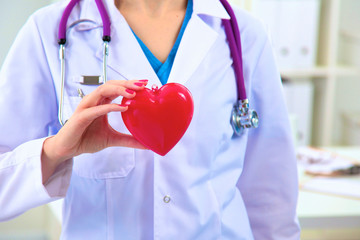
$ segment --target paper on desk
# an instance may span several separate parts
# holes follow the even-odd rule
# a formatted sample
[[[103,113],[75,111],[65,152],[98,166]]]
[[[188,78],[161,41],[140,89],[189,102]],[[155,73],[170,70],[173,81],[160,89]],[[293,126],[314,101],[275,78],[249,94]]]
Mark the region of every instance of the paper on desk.
[[[302,184],[300,187],[305,190],[313,191],[330,194],[338,195],[346,197],[356,198],[360,200],[360,178],[358,177],[341,178],[335,177],[336,178],[324,177],[315,177],[310,180]]]
[[[297,152],[298,163],[299,167],[303,168],[306,173],[313,175],[325,175],[329,176],[334,175],[332,176],[338,175],[345,172],[351,168],[360,165],[360,163],[356,163],[355,159],[353,159],[339,155],[329,151],[307,147],[299,148]]]
[[[325,150],[308,147],[299,148],[297,153],[298,161],[298,167],[300,171],[300,188],[304,190],[312,191],[316,192],[360,199],[360,174],[350,175],[335,174],[340,170],[345,169],[349,169],[349,167],[360,164],[359,159],[340,155],[334,152]]]

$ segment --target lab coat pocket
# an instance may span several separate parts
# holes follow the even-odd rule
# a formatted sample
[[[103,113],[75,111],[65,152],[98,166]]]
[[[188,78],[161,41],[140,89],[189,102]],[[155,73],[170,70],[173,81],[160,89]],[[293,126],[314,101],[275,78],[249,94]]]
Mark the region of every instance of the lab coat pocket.
[[[75,157],[73,170],[76,175],[83,177],[97,179],[113,178],[126,177],[135,166],[135,150],[131,148],[119,147],[111,147],[96,153],[88,154],[83,154],[77,157]],[[64,111],[63,118],[65,121],[69,119],[77,107],[81,100],[81,98],[77,96],[66,96],[64,99]],[[112,127],[119,132],[128,133],[122,121],[120,114],[114,113],[109,113],[108,118],[109,122]]]
[[[135,166],[135,156],[134,158],[135,151],[134,149],[122,147],[112,147],[103,150],[99,152],[91,154],[83,154],[79,156],[74,159],[74,165],[73,169],[74,173],[81,177],[97,179],[117,178],[126,177],[131,171]]]

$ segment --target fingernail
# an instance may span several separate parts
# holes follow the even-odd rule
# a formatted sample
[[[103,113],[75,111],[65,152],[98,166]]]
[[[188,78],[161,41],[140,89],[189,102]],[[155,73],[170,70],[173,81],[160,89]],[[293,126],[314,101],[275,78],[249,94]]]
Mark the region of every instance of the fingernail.
[[[149,81],[146,79],[142,79],[144,80],[139,80],[140,82],[147,83]]]
[[[143,85],[144,87],[144,83],[140,82],[136,82],[135,84],[134,82],[134,85],[142,87]]]
[[[117,104],[121,107],[128,107],[128,104]]]
[[[132,94],[136,92],[130,89],[126,89],[126,92],[130,94]]]

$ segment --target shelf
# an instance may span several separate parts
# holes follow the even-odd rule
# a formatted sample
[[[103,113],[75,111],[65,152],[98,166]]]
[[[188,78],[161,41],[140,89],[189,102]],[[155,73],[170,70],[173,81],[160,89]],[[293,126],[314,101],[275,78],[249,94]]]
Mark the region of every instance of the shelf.
[[[320,66],[319,67],[298,69],[280,69],[280,72],[283,77],[288,78],[294,79],[305,78],[326,78],[331,77],[331,75],[338,77],[340,76],[345,77],[351,77],[358,76],[360,75],[360,71],[357,69],[353,67],[343,66],[337,66],[336,68],[332,68],[325,66],[324,67]]]
[[[313,67],[315,68],[289,69],[280,69],[280,72],[283,77],[290,78],[325,78],[328,76],[329,72],[327,67]]]
[[[358,68],[345,66],[338,66],[336,70],[336,74],[339,78],[340,76],[344,77],[355,77],[360,76],[360,70]]]

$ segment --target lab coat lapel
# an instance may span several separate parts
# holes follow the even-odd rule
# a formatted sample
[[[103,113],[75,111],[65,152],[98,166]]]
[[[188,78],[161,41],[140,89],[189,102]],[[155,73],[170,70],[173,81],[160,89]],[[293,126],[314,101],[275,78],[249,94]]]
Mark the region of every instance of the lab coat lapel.
[[[228,14],[222,5],[219,0],[193,0],[193,14],[184,33],[178,51],[177,51],[173,66],[169,77],[168,82],[177,82],[183,84],[185,84],[199,66],[215,42],[218,36],[217,32],[210,23],[205,22],[200,16],[208,16],[223,19],[230,19]]]
[[[148,79],[150,84],[154,84],[161,85],[160,81],[157,76],[147,59],[143,52],[134,35],[125,20],[113,22],[113,26],[116,25],[116,27],[112,27],[112,40],[109,45],[108,67],[121,75],[126,79],[132,80],[133,79]],[[101,45],[98,50],[96,55],[98,59],[102,61],[103,57],[103,48]]]
[[[185,31],[174,61],[174,63],[169,77],[168,82],[176,82],[184,84],[196,70],[203,60],[215,42],[218,34],[211,26],[200,18],[200,15],[206,15],[221,18],[230,18],[219,1],[215,0],[194,0],[194,4],[193,15]],[[126,21],[114,5],[113,0],[106,0],[105,2],[112,22],[111,28],[112,32],[112,40],[109,45],[108,67],[121,75],[126,79],[149,79],[148,87],[153,84],[162,85],[155,72],[152,68]],[[98,14],[93,11],[96,7],[93,1],[89,1],[94,5],[86,9],[93,9],[87,11],[86,16],[91,11],[92,18],[100,20]],[[101,62],[103,57],[103,47],[100,45],[96,55]]]
[[[218,33],[214,30],[211,27],[201,20],[199,16],[193,15],[187,26],[178,49],[171,72],[169,77],[168,82],[175,82],[183,84],[188,80],[198,67],[216,40]]]
[[[148,79],[150,84],[154,84],[161,85],[160,81],[157,76],[147,59],[137,41],[128,25],[124,19],[123,21],[113,22],[116,27],[112,27],[112,40],[109,45],[108,68],[110,68],[121,75],[126,79],[130,80],[137,79]],[[102,61],[103,57],[103,48],[101,45],[98,50],[96,55],[98,59]]]
[[[111,69],[121,75],[121,77],[129,80],[138,79],[148,79],[149,81],[148,87],[154,84],[161,85],[161,83],[155,72],[148,61],[128,24],[125,19],[116,8],[112,1],[107,1],[107,6],[111,21],[111,37],[112,39],[109,44],[108,68]],[[103,46],[99,46],[96,56],[102,63],[103,57]],[[96,6],[94,6],[95,10]]]

